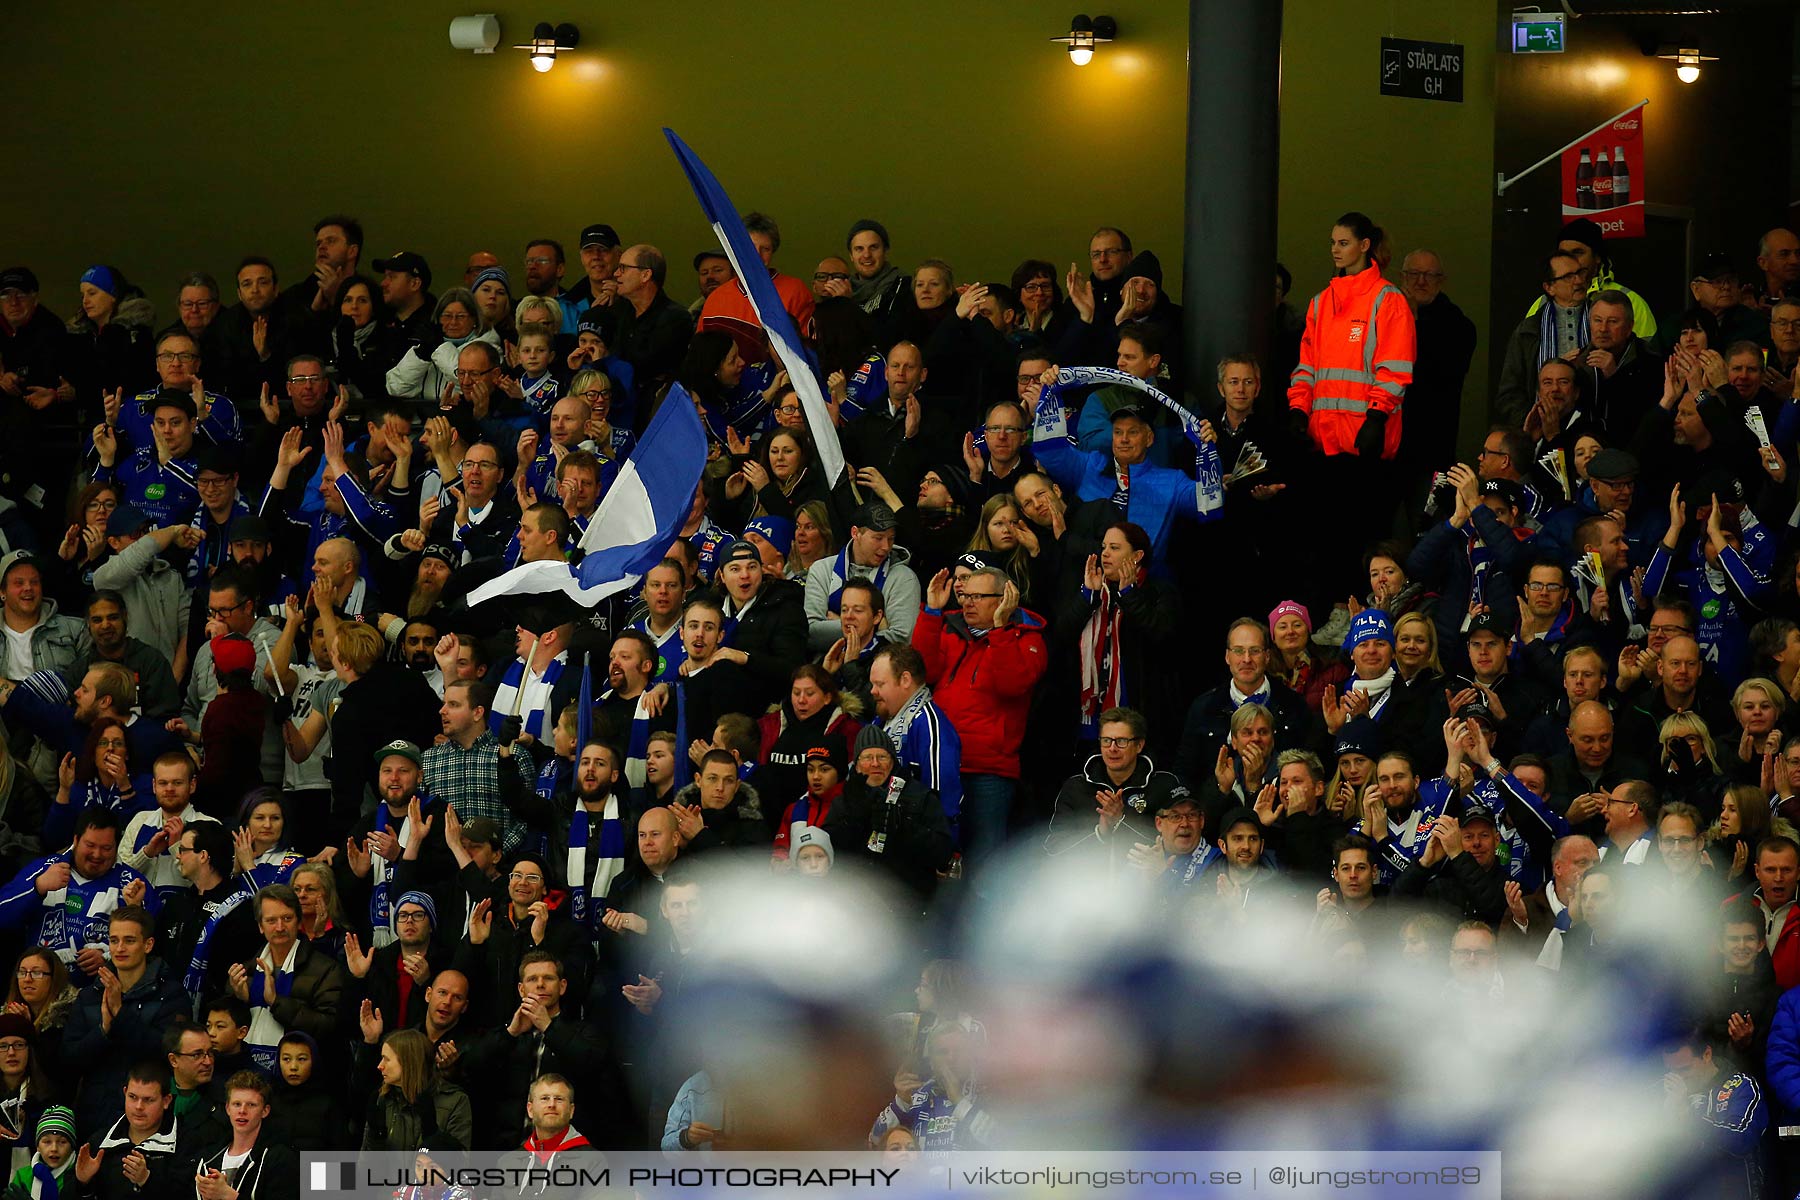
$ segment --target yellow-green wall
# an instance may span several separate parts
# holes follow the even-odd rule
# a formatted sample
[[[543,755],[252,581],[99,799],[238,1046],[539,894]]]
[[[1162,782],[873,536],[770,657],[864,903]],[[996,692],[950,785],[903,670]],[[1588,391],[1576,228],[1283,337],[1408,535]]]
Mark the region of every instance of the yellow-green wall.
[[[340,207],[361,216],[376,254],[407,246],[426,254],[440,278],[475,248],[492,248],[516,272],[526,238],[550,233],[571,251],[584,223],[608,220],[628,239],[654,240],[670,257],[675,295],[695,294],[687,259],[712,239],[659,129],[672,126],[705,158],[741,206],[770,211],[783,224],[782,266],[803,276],[864,215],[885,221],[903,265],[934,255],[951,260],[962,279],[1005,277],[1023,256],[1082,261],[1094,225],[1116,223],[1159,252],[1179,283],[1186,8],[1162,2],[1119,13],[1128,37],[1079,70],[1049,38],[1067,25],[1070,5],[918,0],[880,6],[819,1],[584,5],[563,0],[500,7],[504,46],[526,37],[535,19],[575,20],[584,44],[544,76],[511,48],[487,57],[450,50],[447,21],[481,4],[316,0],[302,4],[107,4],[105,19],[74,21],[68,8],[13,6],[4,20],[10,42],[8,93],[34,99],[31,130],[12,125],[14,179],[32,183],[6,200],[34,230],[25,249],[45,280],[45,300],[67,311],[82,266],[110,259],[172,306],[172,280],[192,265],[226,275],[242,252],[269,253],[286,278],[309,267],[311,221]]]
[[[1320,290],[1331,271],[1326,248],[1331,222],[1348,209],[1362,210],[1385,228],[1394,252],[1389,276],[1397,281],[1401,257],[1413,248],[1433,248],[1445,258],[1446,291],[1476,324],[1480,338],[1464,392],[1463,442],[1466,446],[1486,411],[1491,228],[1494,198],[1493,138],[1495,111],[1496,9],[1482,0],[1392,0],[1373,6],[1348,0],[1289,0],[1284,11],[1279,251],[1302,297]],[[1384,36],[1464,45],[1464,96],[1461,104],[1382,96],[1378,90],[1379,40]]]
[[[40,272],[47,304],[70,312],[79,271],[92,260],[116,262],[172,316],[174,278],[196,266],[226,278],[240,253],[268,253],[288,280],[309,267],[311,220],[342,207],[364,219],[373,255],[411,247],[451,277],[473,248],[490,248],[516,268],[526,238],[549,232],[572,247],[581,225],[600,219],[669,253],[676,295],[693,295],[685,260],[710,238],[658,130],[668,124],[688,138],[744,207],[763,207],[784,224],[783,266],[804,275],[861,215],[885,220],[902,263],[944,256],[964,279],[1003,277],[1022,256],[1080,260],[1093,225],[1117,223],[1159,254],[1179,296],[1187,7],[1175,0],[1110,4],[1123,36],[1080,70],[1050,41],[1074,5],[917,0],[881,5],[813,1],[502,7],[503,45],[525,37],[535,19],[575,20],[584,45],[544,76],[512,49],[481,57],[448,48],[447,21],[479,5],[318,0],[303,4],[102,3],[91,7],[11,6],[4,21],[10,44],[8,94],[31,101],[10,123],[12,185],[0,201],[13,250]],[[1385,224],[1400,249],[1424,243],[1446,254],[1452,293],[1485,328],[1493,116],[1491,4],[1394,0],[1381,8],[1385,29],[1349,0],[1288,0],[1285,17],[1280,251],[1304,292],[1324,281],[1326,226],[1345,207],[1360,207]],[[1381,32],[1465,43],[1469,59],[1463,105],[1380,98],[1375,85]]]

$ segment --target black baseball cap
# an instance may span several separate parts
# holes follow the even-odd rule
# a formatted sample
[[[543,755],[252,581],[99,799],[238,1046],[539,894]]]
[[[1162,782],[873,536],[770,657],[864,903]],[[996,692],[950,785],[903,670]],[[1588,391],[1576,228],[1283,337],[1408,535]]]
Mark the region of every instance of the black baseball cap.
[[[1511,627],[1497,614],[1491,610],[1477,615],[1470,620],[1464,632],[1465,641],[1480,633],[1490,633],[1504,641],[1511,637]]]
[[[1126,404],[1112,410],[1109,416],[1109,421],[1115,424],[1118,420],[1128,417],[1135,418],[1147,424],[1151,423],[1149,414],[1144,408],[1131,404]]]
[[[238,517],[229,526],[228,543],[243,542],[257,542],[271,545],[272,539],[270,529],[266,521],[259,516],[246,514]]]
[[[152,415],[158,410],[164,408],[177,408],[191,419],[197,418],[197,410],[191,392],[178,388],[161,387],[156,392],[147,406]]]
[[[881,532],[897,528],[897,516],[892,508],[884,502],[876,500],[864,502],[852,514],[851,525],[863,529]]]
[[[597,245],[609,249],[620,246],[620,238],[611,225],[601,223],[586,226],[580,235],[579,246]]]
[[[20,266],[6,268],[0,272],[0,292],[15,290],[34,294],[40,290],[38,280],[31,268]]]
[[[1491,479],[1482,482],[1480,493],[1482,497],[1498,497],[1511,507],[1518,508],[1523,504],[1523,497],[1518,485],[1511,481],[1502,479]]]
[[[719,259],[728,260],[729,256],[720,248],[701,250],[693,259],[693,267],[696,271],[704,261],[711,259]]]
[[[761,560],[760,552],[753,543],[740,538],[729,542],[723,549],[716,560],[719,567],[735,561],[751,561],[760,564]]]
[[[1459,824],[1464,826],[1476,822],[1484,822],[1497,828],[1497,821],[1492,811],[1485,804],[1473,803],[1467,806],[1459,820]]]
[[[393,271],[410,273],[421,281],[422,285],[429,288],[432,278],[431,270],[426,260],[419,254],[408,251],[401,251],[375,261],[375,268],[382,272]]]
[[[1721,253],[1711,253],[1701,257],[1692,280],[1716,281],[1727,276],[1736,279],[1739,275],[1738,268],[1728,255]]]

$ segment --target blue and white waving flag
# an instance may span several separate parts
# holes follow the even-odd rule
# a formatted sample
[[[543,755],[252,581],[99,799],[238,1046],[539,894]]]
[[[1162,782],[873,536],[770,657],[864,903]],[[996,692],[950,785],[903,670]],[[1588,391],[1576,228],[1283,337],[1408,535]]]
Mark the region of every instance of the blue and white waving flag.
[[[468,594],[471,606],[498,597],[562,593],[585,609],[634,584],[664,556],[687,516],[707,458],[707,438],[692,399],[679,384],[673,384],[643,436],[604,497],[579,544],[586,555],[576,568],[563,561],[528,562],[504,573]]]
[[[835,486],[846,466],[814,359],[806,348],[736,210],[715,176],[679,136],[666,127],[663,131],[679,161],[775,352],[800,400],[826,481]]]

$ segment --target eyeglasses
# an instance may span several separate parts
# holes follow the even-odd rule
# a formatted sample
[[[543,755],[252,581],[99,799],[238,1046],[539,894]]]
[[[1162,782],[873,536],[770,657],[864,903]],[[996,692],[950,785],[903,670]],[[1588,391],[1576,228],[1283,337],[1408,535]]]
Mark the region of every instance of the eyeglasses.
[[[417,911],[412,912],[404,912],[396,914],[395,919],[398,922],[405,922],[424,921],[428,919],[427,914]]]
[[[985,432],[989,434],[998,434],[1021,435],[1026,431],[1024,426],[987,424],[983,427]]]
[[[1450,952],[1453,959],[1484,959],[1496,957],[1497,951],[1493,949],[1455,948]]]
[[[654,269],[647,265],[639,263],[634,263],[621,261],[618,268],[626,268],[647,271]]]
[[[1090,249],[1090,259],[1099,260],[1114,257],[1124,257],[1128,252],[1122,248]]]
[[[509,874],[509,880],[513,882],[536,883],[543,883],[543,875],[534,873],[524,873],[515,871]]]
[[[1509,457],[1508,453],[1504,450],[1491,449],[1484,446],[1478,452],[1478,457]]]
[[[38,968],[21,967],[15,971],[16,978],[33,981],[49,978],[51,974],[49,970]]]
[[[205,1049],[183,1052],[173,1052],[173,1057],[198,1060],[215,1058],[215,1053],[210,1047]]]
[[[293,375],[288,377],[288,383],[309,384],[325,381],[329,377],[320,373],[313,373],[309,374]]]
[[[975,593],[964,590],[959,592],[960,597],[965,600],[988,599],[998,600],[1004,593]]]
[[[492,372],[495,368],[490,367],[482,370],[468,370],[458,369],[453,372],[455,378],[460,382],[472,382]]]
[[[1552,284],[1563,284],[1569,282],[1581,280],[1586,275],[1584,271],[1579,270],[1567,273],[1553,277],[1551,281]]]
[[[1027,283],[1021,287],[1020,292],[1051,292],[1055,291],[1055,285],[1046,279]]]
[[[1791,330],[1800,329],[1800,319],[1771,319],[1770,325],[1772,329]]]
[[[190,363],[199,361],[200,355],[194,352],[160,352],[155,355],[156,362],[173,362],[177,361]]]
[[[1414,280],[1440,280],[1444,278],[1444,273],[1418,270],[1402,270],[1402,278]]]
[[[1648,627],[1648,633],[1669,636],[1679,636],[1688,634],[1690,630],[1684,625],[1674,625],[1665,624],[1661,625],[1652,625]]]
[[[545,256],[531,256],[524,259],[527,266],[544,266],[553,265],[556,261],[554,258]]]
[[[1696,836],[1674,835],[1663,835],[1658,838],[1660,846],[1679,848],[1694,844],[1699,840]]]
[[[15,1040],[0,1042],[0,1053],[13,1054],[26,1052],[29,1048],[28,1042]]]
[[[184,311],[195,311],[202,310],[220,303],[215,299],[202,299],[204,300],[178,301],[178,308]]]
[[[197,477],[195,481],[197,487],[204,488],[224,486],[229,485],[235,477],[231,476],[212,476],[210,477]]]
[[[815,272],[812,279],[816,282],[839,281],[848,281],[850,277],[847,273]]]
[[[1257,646],[1255,647],[1228,647],[1226,653],[1228,657],[1245,658],[1250,658],[1265,655],[1267,652],[1265,647]]]
[[[577,393],[573,393],[574,397],[591,402],[597,399],[610,397],[611,393],[610,389],[589,389]]]
[[[1528,592],[1543,593],[1560,592],[1566,590],[1566,585],[1559,583],[1535,582],[1526,583],[1525,588]]]
[[[252,602],[247,599],[235,604],[227,606],[211,607],[207,610],[209,617],[218,618],[223,618],[248,605]]]
[[[1101,736],[1098,743],[1104,748],[1128,748],[1137,743],[1140,739],[1133,737],[1115,737]]]
[[[501,470],[500,462],[494,461],[464,459],[459,465],[459,469]]]

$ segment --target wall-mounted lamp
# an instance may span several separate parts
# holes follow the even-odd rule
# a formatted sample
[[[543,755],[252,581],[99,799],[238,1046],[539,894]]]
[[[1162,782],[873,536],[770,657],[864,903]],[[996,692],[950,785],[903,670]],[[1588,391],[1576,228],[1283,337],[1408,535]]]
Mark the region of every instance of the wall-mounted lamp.
[[[1656,56],[1676,63],[1676,76],[1683,84],[1690,84],[1697,81],[1701,72],[1700,63],[1718,61],[1718,56],[1702,54],[1698,48],[1664,46],[1659,49]]]
[[[1071,20],[1069,34],[1049,39],[1055,42],[1066,43],[1071,63],[1078,66],[1085,66],[1092,60],[1097,44],[1111,42],[1116,38],[1118,30],[1117,22],[1111,16],[1100,16],[1091,19],[1084,14],[1078,14]]]
[[[494,14],[487,13],[453,18],[449,27],[449,39],[453,49],[470,51],[476,54],[492,54],[499,43],[501,34],[499,21]]]
[[[534,28],[531,41],[514,47],[529,52],[532,65],[537,72],[548,72],[554,64],[558,53],[574,48],[579,42],[579,31],[575,25],[566,22],[553,26],[548,22],[538,22]]]

